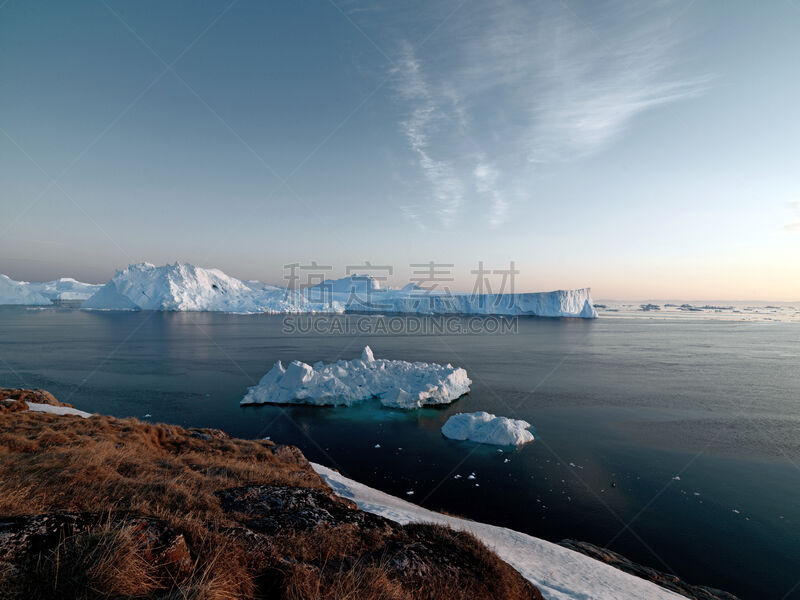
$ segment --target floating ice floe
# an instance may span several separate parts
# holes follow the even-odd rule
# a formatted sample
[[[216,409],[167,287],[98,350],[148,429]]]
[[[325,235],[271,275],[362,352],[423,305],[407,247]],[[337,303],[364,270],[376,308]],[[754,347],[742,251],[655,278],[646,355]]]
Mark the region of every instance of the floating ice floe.
[[[532,425],[525,421],[496,416],[485,411],[470,413],[459,413],[450,417],[441,429],[443,435],[448,438],[458,440],[467,440],[485,444],[489,444],[505,446],[516,446],[534,441],[534,436],[528,429]]]
[[[311,365],[295,360],[285,368],[280,361],[259,381],[258,385],[251,387],[241,401],[241,405],[266,403],[281,404],[350,405],[377,397],[385,407],[409,409],[418,408],[424,405],[447,404],[469,392],[471,382],[465,370],[451,365],[397,360],[376,359],[368,345],[359,359],[343,360],[326,364],[319,362]]]

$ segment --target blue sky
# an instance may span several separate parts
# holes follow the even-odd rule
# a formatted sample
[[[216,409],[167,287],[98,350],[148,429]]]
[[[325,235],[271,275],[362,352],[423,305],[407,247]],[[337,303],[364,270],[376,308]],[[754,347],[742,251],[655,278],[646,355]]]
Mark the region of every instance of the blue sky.
[[[453,263],[454,288],[472,289],[476,264],[502,269],[515,260],[518,291],[592,286],[595,297],[800,300],[800,72],[800,4],[691,1],[640,3],[608,2],[333,2],[51,2],[10,0],[0,4],[0,271],[16,279],[39,280],[63,276],[102,282],[127,263],[184,261],[220,268],[232,275],[281,283],[285,263],[319,261],[339,272],[365,261],[394,266],[393,283],[408,282],[411,263]]]

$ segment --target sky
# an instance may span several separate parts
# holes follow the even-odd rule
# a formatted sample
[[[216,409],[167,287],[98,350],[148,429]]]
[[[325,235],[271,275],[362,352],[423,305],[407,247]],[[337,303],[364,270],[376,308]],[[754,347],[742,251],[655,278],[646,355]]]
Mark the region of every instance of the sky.
[[[103,283],[127,263],[186,261],[240,277],[282,284],[290,263],[329,265],[334,276],[367,264],[393,267],[387,283],[403,285],[426,269],[410,266],[434,262],[452,289],[474,290],[477,266],[499,273],[515,264],[515,292],[591,287],[596,298],[642,299],[661,298],[799,301],[800,293],[800,0],[764,3],[687,0],[653,3],[546,1],[363,2],[335,0],[261,2],[242,0],[149,2],[0,0],[0,272],[19,280],[47,280],[62,276]]]

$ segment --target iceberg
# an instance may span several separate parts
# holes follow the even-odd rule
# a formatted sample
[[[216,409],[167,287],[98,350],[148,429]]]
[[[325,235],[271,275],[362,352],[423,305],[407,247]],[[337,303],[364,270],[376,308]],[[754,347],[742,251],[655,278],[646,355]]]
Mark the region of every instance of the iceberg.
[[[254,386],[249,388],[240,405],[269,403],[279,404],[350,405],[376,397],[386,407],[408,409],[418,408],[425,405],[447,404],[469,392],[471,382],[465,370],[451,365],[397,360],[376,359],[370,347],[366,345],[360,358],[339,361],[326,364],[319,362],[312,366],[299,361],[292,361],[285,369],[280,361]]]
[[[82,304],[82,308],[93,309],[149,310],[166,311],[207,311],[249,313],[272,312],[288,312],[298,303],[296,299],[283,306],[279,300],[270,306],[271,297],[277,295],[273,290],[260,288],[254,289],[240,280],[229,276],[217,269],[206,269],[176,262],[175,264],[158,267],[149,263],[134,264],[116,273],[112,279]]]
[[[403,289],[387,296],[392,309],[382,308],[391,312],[433,315],[454,315],[461,314],[484,315],[597,318],[597,313],[593,306],[590,288],[530,293],[498,294],[475,294],[455,292],[446,293],[423,293],[418,290],[407,290]]]
[[[518,446],[534,441],[534,436],[529,430],[531,424],[525,421],[496,416],[486,412],[481,411],[470,413],[459,413],[450,417],[441,429],[442,434],[448,438],[458,440],[467,440],[479,443],[506,446]]]
[[[331,280],[325,280],[318,284],[305,288],[309,295],[333,293],[338,294],[345,294],[349,296],[358,295],[362,297],[366,296],[381,289],[379,283],[374,277],[367,275],[360,275],[354,274],[343,278]]]
[[[64,277],[52,281],[40,283],[27,283],[29,289],[34,290],[52,301],[81,301],[86,300],[104,286],[101,284],[94,284],[84,283],[71,278]]]
[[[8,276],[0,274],[0,305],[34,305],[38,306],[51,305],[51,301],[46,297],[34,289],[33,290],[27,282],[20,282],[12,280]]]
[[[589,288],[537,293],[493,294],[445,293],[439,290],[426,290],[410,284],[400,289],[382,288],[376,279],[368,275],[353,275],[340,279],[326,280],[319,284],[296,290],[267,284],[252,280],[245,282],[229,276],[217,269],[206,269],[183,263],[177,263],[158,267],[149,263],[139,263],[117,272],[114,277],[83,303],[82,308],[114,310],[207,311],[239,313],[341,313],[347,312],[440,315],[487,315],[597,318]]]

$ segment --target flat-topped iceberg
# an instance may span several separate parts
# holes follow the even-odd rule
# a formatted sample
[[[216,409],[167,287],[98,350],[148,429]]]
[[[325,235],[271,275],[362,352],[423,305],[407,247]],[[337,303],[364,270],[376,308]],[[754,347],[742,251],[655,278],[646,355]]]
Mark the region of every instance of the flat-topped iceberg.
[[[368,345],[363,351],[361,358],[325,364],[321,362],[311,365],[298,361],[292,361],[285,369],[280,361],[259,381],[258,385],[251,387],[241,401],[241,405],[268,403],[281,404],[350,405],[376,397],[386,407],[407,409],[418,408],[424,405],[447,404],[469,392],[471,382],[465,370],[451,365],[397,360],[376,359]]]
[[[506,446],[518,446],[534,441],[534,436],[529,430],[531,424],[525,421],[496,416],[486,412],[481,411],[472,413],[459,413],[450,417],[441,429],[443,435],[448,438],[458,440],[467,440],[479,443]]]

